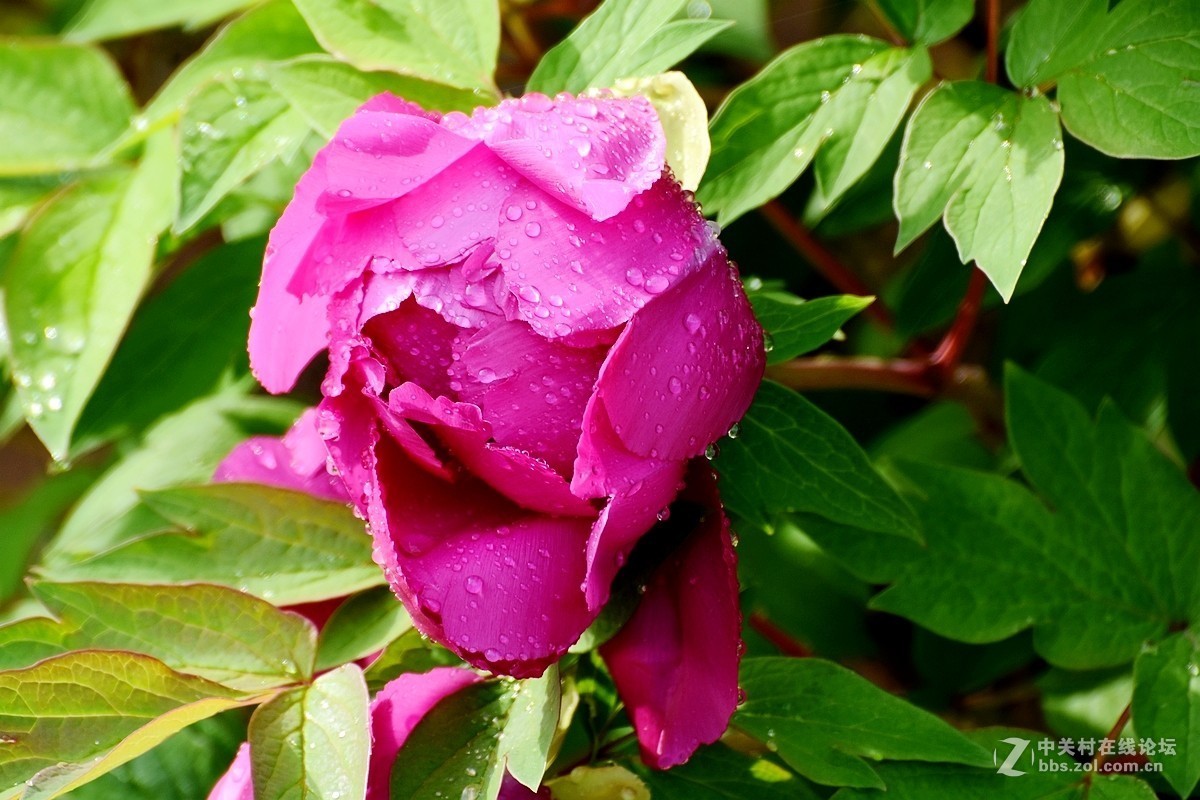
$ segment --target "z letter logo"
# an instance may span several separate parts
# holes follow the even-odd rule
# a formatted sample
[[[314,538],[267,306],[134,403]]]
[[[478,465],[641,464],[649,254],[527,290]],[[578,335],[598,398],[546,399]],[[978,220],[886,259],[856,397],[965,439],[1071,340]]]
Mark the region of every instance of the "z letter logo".
[[[1016,737],[1011,737],[1001,740],[1004,743],[1012,745],[1012,749],[1007,758],[999,765],[997,770],[998,774],[1014,777],[1024,775],[1024,771],[1013,768],[1030,744],[1029,740]],[[994,764],[999,759],[995,749],[993,753]]]

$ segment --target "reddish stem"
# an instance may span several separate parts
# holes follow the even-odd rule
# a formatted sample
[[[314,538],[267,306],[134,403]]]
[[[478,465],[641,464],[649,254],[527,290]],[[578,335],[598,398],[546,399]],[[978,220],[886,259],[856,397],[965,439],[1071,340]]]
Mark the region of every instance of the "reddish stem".
[[[1000,0],[987,0],[986,9],[987,38],[986,51],[985,78],[989,83],[995,84],[998,80],[998,35],[1000,24]]]
[[[780,233],[789,244],[806,258],[826,280],[841,292],[867,297],[876,293],[867,286],[829,250],[777,200],[772,200],[759,209],[768,222]],[[877,301],[864,311],[888,331],[894,327],[894,320],[889,310],[881,303]]]
[[[751,614],[748,621],[750,627],[766,639],[784,655],[794,657],[810,657],[812,653],[810,649],[796,640],[762,613],[756,611]]]
[[[1126,705],[1116,722],[1104,738],[1114,742],[1129,722],[1131,715],[1131,705]],[[1089,789],[1093,779],[1107,759],[1106,753],[1097,752],[1093,758],[1089,772],[1084,776],[1084,784]]]
[[[985,274],[977,268],[973,268],[968,286],[951,326],[930,358],[930,363],[939,369],[944,374],[952,371],[958,364],[976,326],[987,282]]]
[[[797,391],[832,389],[857,389],[892,392],[928,398],[935,394],[936,388],[928,375],[928,364],[922,360],[904,359],[885,360],[871,357],[857,357],[837,358],[827,356],[795,359],[768,368],[766,376]]]

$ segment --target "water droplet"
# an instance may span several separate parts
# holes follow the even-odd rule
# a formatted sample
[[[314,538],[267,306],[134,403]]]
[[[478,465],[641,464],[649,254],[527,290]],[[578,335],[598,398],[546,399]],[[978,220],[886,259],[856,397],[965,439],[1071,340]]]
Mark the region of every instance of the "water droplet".
[[[526,235],[531,238],[537,238],[541,233],[541,225],[536,222],[531,222],[526,225],[524,230]]]
[[[440,215],[436,215],[431,218],[430,223],[431,227],[435,229],[441,228],[444,225],[445,221],[444,217]]]
[[[511,221],[516,221],[520,219],[523,214],[522,209],[517,205],[513,204],[508,206],[505,212],[506,218]]]
[[[468,593],[477,595],[481,593],[483,588],[483,579],[477,575],[471,575],[466,578],[464,582],[464,588]]]
[[[684,317],[684,328],[691,334],[695,334],[700,329],[702,322],[701,318],[697,314],[689,313]]]
[[[727,434],[728,438],[733,439],[737,439],[740,434],[740,426],[738,423],[734,423],[730,428]]]
[[[677,376],[672,376],[668,382],[668,387],[671,393],[675,395],[678,395],[682,393],[683,386],[681,381]]]
[[[717,444],[713,443],[708,445],[705,449],[704,456],[707,460],[712,461],[719,455],[719,448]]]
[[[644,289],[651,294],[659,294],[666,290],[669,286],[669,282],[668,278],[662,275],[654,275],[645,280]]]
[[[764,332],[764,337],[763,346],[764,352],[769,353],[774,350],[775,344],[772,336],[770,333]]]

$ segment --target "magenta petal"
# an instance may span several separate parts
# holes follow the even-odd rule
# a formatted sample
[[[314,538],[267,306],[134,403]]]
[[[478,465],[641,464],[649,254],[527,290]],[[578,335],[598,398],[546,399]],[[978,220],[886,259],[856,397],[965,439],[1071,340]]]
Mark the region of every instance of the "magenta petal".
[[[564,476],[570,476],[581,432],[583,412],[592,393],[607,347],[576,348],[538,336],[526,323],[515,321],[490,326],[461,342],[457,349],[460,357],[452,369],[460,397],[479,406],[492,427],[496,442],[526,451],[544,460]]]
[[[627,490],[640,482],[646,481],[673,462],[632,452],[623,442],[611,422],[603,398],[597,394],[592,397],[585,412],[583,428],[571,486],[573,492],[580,497],[595,498],[608,497]]]
[[[254,800],[249,743],[243,743],[239,748],[235,757],[227,771],[213,787],[207,800]]]
[[[495,238],[504,201],[524,181],[518,173],[481,145],[476,146],[441,171],[434,180],[426,182],[389,206],[396,229],[416,263],[423,267],[447,265],[459,262],[474,248]]]
[[[443,397],[434,398],[416,384],[407,383],[393,390],[389,397],[389,411],[404,419],[428,425],[468,471],[523,508],[542,513],[594,518],[595,511],[590,504],[572,494],[566,480],[543,461],[525,452],[490,442],[491,432],[478,407],[469,403],[458,403]]]
[[[452,132],[435,121],[421,115],[361,109],[342,124],[313,167],[324,174],[326,187],[317,206],[332,217],[358,211],[402,197],[436,176],[477,145],[475,141]]]
[[[601,223],[526,184],[508,198],[500,226],[496,252],[510,290],[517,299],[521,317],[544,337],[565,337],[577,332],[613,328],[629,320],[638,310],[698,269],[719,246],[702,217],[672,178],[667,175],[637,197],[618,215]]]
[[[406,301],[393,311],[371,318],[363,328],[363,333],[370,341],[372,349],[392,370],[391,381],[396,384],[412,380],[432,394],[452,396],[448,371],[453,362],[453,353],[460,338],[469,333],[445,321],[443,317],[413,301]]]
[[[558,518],[527,512],[477,480],[464,475],[456,484],[433,478],[410,461],[385,439],[376,448],[384,514],[370,519],[382,561],[395,564],[393,585],[423,632],[445,644],[470,663],[491,671],[521,677],[537,676],[562,655],[594,619],[585,602],[581,588],[585,570],[584,552],[591,520],[584,518]]]
[[[610,353],[598,380],[597,399],[602,398],[613,428],[633,453],[672,460],[694,457],[727,432],[748,409],[766,367],[762,330],[754,317],[734,267],[729,264],[723,251],[718,251],[704,267],[635,315]]]
[[[254,376],[271,393],[282,393],[291,389],[299,374],[317,352],[327,345],[329,331],[326,315],[327,298],[293,293],[289,287],[299,271],[306,268],[307,253],[325,220],[316,209],[317,197],[324,188],[324,176],[312,169],[300,179],[293,199],[270,234],[257,301],[253,310],[249,338],[249,355]]]
[[[213,477],[214,482],[244,482],[295,490],[330,500],[345,502],[347,498],[341,482],[327,473],[326,464],[328,454],[323,441],[317,430],[317,413],[315,409],[306,410],[283,438],[264,436],[253,437],[237,445],[218,466]]]
[[[450,695],[482,679],[478,675],[465,669],[443,666],[426,673],[406,673],[390,682],[377,694],[370,707],[372,740],[366,800],[387,800],[390,796],[390,783],[393,764],[400,749],[413,729],[435,705]]]
[[[493,108],[478,108],[469,119],[459,114],[446,115],[445,124],[463,135],[482,139],[491,150],[539,186],[542,192],[553,194],[597,220],[605,220],[623,210],[633,196],[648,188],[659,176],[664,168],[665,138],[655,110],[645,98],[548,98],[535,92],[519,99],[507,100]]]
[[[641,537],[655,525],[663,511],[668,508],[680,489],[686,464],[682,462],[671,462],[663,465],[647,477],[617,492],[602,511],[589,537],[587,548],[587,571],[585,593],[589,608],[597,610],[608,600],[612,581]]]
[[[689,471],[693,498],[707,507],[699,526],[656,571],[629,622],[600,649],[637,732],[643,760],[649,765],[663,770],[685,762],[698,746],[716,741],[724,732],[738,702],[738,670],[741,646],[736,562],[727,519],[721,511],[713,477],[705,464]]]

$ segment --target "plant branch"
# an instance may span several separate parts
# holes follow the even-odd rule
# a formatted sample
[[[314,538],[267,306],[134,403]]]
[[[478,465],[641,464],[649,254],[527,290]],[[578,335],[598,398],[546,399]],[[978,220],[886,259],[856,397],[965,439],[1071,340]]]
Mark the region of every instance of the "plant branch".
[[[998,47],[998,38],[1000,23],[1000,0],[986,0],[986,26],[987,34],[985,76],[986,81],[993,84],[998,83],[998,66],[999,62]]]
[[[1103,740],[1115,741],[1129,722],[1131,714],[1131,705],[1127,704],[1110,730],[1105,736]],[[1107,754],[1098,751],[1094,756],[1089,769],[1084,778],[1084,784],[1089,790],[1093,779],[1107,760]]]
[[[840,292],[862,296],[871,296],[876,294],[829,250],[777,200],[772,200],[760,207],[759,211],[790,245],[815,267],[820,274]],[[894,320],[890,311],[878,300],[866,309],[865,313],[887,330],[894,329]]]
[[[976,267],[972,269],[968,286],[951,326],[930,358],[929,362],[944,373],[952,372],[958,364],[976,326],[987,282],[986,275]]]
[[[813,654],[808,647],[795,639],[760,611],[756,611],[750,614],[748,621],[749,627],[769,641],[783,655],[793,657],[808,657]]]

